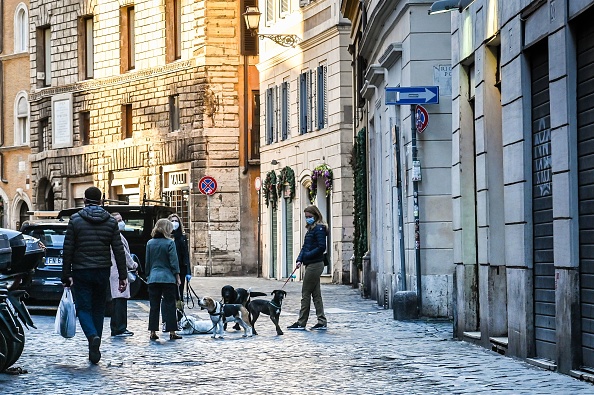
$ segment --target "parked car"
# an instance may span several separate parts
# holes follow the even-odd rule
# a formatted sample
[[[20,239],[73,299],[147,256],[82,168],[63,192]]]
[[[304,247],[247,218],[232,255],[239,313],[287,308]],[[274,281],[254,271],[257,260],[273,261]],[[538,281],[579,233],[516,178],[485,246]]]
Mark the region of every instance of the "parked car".
[[[62,295],[63,289],[61,282],[62,266],[63,246],[67,225],[67,221],[49,220],[41,221],[25,221],[21,227],[21,232],[25,235],[38,239],[45,247],[45,251],[44,255],[35,268],[29,283],[24,285],[24,289],[28,292],[31,298],[36,300],[53,301],[59,301]]]
[[[139,268],[138,273],[141,279],[134,282],[131,287],[131,296],[144,298],[148,296],[147,288],[143,281],[147,279],[144,273],[145,262],[146,244],[151,238],[151,232],[157,220],[161,218],[167,218],[170,214],[175,212],[174,208],[163,205],[105,205],[104,209],[111,213],[118,212],[122,217],[126,225],[122,233],[129,243],[131,253],[135,255],[139,263]],[[74,214],[80,210],[80,208],[68,208],[60,211],[58,215],[59,219],[66,221]]]

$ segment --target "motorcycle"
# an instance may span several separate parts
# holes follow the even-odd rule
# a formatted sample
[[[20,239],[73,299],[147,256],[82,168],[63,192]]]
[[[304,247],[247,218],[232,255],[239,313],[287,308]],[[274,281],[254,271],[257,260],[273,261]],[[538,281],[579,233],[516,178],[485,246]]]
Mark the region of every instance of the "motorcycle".
[[[19,283],[20,275],[13,276],[8,276],[0,275],[0,307],[0,372],[3,372],[10,368],[20,357],[24,349],[25,341],[25,335],[23,326],[37,329],[26,306],[22,300],[26,293],[24,290],[13,289],[14,285]]]
[[[25,341],[24,327],[31,327],[36,329],[30,314],[23,300],[27,295],[25,290],[18,288],[30,282],[32,271],[40,263],[43,256],[43,244],[38,240],[13,230],[0,228],[0,373],[12,369],[19,374],[22,369],[10,367],[20,358],[24,349]]]

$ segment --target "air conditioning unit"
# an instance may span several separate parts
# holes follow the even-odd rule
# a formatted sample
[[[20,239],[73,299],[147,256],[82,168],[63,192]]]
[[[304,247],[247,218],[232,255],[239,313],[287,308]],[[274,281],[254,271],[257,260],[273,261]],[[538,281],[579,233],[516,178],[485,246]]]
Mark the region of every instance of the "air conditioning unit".
[[[310,2],[310,0],[299,0],[299,3],[300,7],[304,7],[308,5]]]
[[[45,72],[37,72],[37,80],[45,80]]]

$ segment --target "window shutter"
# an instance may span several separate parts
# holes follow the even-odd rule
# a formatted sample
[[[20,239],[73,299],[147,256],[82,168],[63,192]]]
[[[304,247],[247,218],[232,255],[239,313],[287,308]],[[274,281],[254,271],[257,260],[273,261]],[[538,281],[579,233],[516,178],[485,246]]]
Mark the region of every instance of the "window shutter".
[[[324,66],[318,66],[317,69],[317,129],[319,130],[324,128],[324,103],[325,99],[324,90],[325,86],[324,81]]]
[[[307,131],[307,124],[308,120],[307,115],[308,102],[307,89],[307,73],[301,73],[300,76],[300,85],[299,89],[300,93],[300,101],[299,116],[300,124],[299,126],[300,134],[305,134]]]
[[[273,134],[273,95],[272,88],[268,88],[266,91],[266,144],[272,144]]]
[[[306,120],[307,124],[306,128],[306,132],[310,132],[312,129],[312,117],[313,113],[312,108],[312,104],[313,98],[311,86],[312,82],[311,75],[311,70],[310,70],[306,72],[306,79],[307,101],[307,105],[306,112],[307,110]]]
[[[242,55],[251,56],[258,55],[258,39],[257,35],[252,35],[248,29],[242,14],[241,19],[241,50]],[[258,5],[258,0],[241,0],[241,5],[240,12],[243,13],[249,5],[251,7]]]
[[[328,101],[327,70],[327,65],[323,65],[323,98],[324,96],[323,105],[323,127],[328,127]]]
[[[266,0],[266,13],[265,20],[266,22],[270,22],[274,20],[274,1],[272,0]]]
[[[279,86],[275,86],[274,89],[274,104],[275,110],[274,108],[275,113],[274,128],[274,142],[278,142],[279,141],[279,137],[280,115],[280,107],[279,103],[280,99],[279,90]]]
[[[288,82],[283,82],[281,86],[281,140],[287,140],[288,122],[288,108],[287,104],[288,104],[287,96],[288,96],[287,88]]]

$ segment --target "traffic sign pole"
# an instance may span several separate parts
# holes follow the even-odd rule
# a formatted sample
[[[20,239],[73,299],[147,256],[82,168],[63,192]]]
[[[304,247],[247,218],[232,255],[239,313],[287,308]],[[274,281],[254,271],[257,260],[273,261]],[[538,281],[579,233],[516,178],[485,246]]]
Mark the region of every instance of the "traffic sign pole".
[[[210,276],[212,276],[213,266],[211,251],[211,235],[210,214],[210,200],[211,194],[207,195],[207,224],[208,246],[208,258],[210,269],[209,277]]]
[[[421,315],[422,311],[421,273],[420,246],[420,231],[419,210],[418,187],[418,179],[412,179],[413,187],[413,212],[415,235],[414,239],[415,241],[415,265],[416,277],[417,299],[417,306],[419,315]],[[411,131],[412,137],[411,141],[412,149],[412,163],[415,164],[418,159],[417,143],[416,134],[417,130],[416,119],[416,105],[410,105],[411,113]]]

